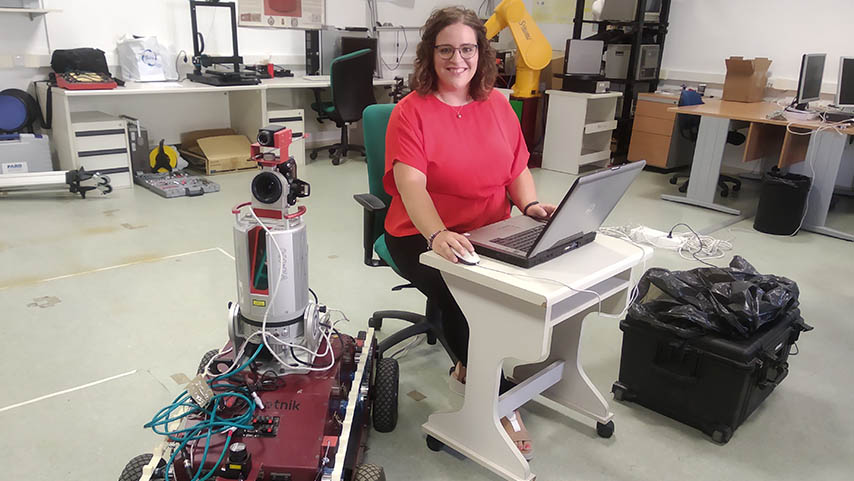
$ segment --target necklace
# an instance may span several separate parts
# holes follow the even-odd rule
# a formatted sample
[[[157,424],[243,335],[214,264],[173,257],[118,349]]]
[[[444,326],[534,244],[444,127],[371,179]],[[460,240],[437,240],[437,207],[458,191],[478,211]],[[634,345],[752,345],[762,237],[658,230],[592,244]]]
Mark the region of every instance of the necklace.
[[[455,110],[456,114],[456,118],[461,119],[463,114],[461,112],[463,108],[471,102],[471,100],[467,99],[466,103],[462,105],[456,106],[452,105],[443,99],[438,92],[435,95],[440,101]]]

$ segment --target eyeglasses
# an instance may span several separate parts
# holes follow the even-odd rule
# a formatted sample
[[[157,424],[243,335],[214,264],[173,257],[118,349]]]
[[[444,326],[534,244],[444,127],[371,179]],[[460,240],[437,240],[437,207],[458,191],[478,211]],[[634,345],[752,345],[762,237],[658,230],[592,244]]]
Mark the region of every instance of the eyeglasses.
[[[462,59],[471,59],[478,53],[478,46],[474,44],[464,44],[459,47],[454,47],[450,45],[442,44],[444,45],[438,45],[434,47],[442,59],[447,60],[451,60],[458,50]]]

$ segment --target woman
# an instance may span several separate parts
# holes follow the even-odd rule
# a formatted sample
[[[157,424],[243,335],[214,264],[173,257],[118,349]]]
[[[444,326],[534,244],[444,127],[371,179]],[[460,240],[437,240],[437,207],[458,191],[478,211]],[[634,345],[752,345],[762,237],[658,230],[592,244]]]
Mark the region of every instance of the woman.
[[[387,245],[394,261],[405,277],[429,298],[436,301],[442,313],[443,331],[450,348],[461,361],[450,371],[453,384],[464,383],[469,330],[466,320],[437,270],[420,264],[419,255],[429,249],[452,262],[458,262],[454,252],[475,251],[462,233],[508,218],[513,204],[530,217],[546,218],[555,210],[554,206],[537,202],[536,188],[527,166],[529,156],[517,117],[505,97],[492,88],[496,77],[495,54],[486,37],[486,29],[473,11],[450,6],[434,12],[422,29],[422,38],[417,48],[413,92],[398,103],[391,116],[386,136],[385,189],[392,197],[385,224]],[[502,423],[524,456],[530,460],[533,453],[530,437],[517,414],[503,419]],[[513,386],[504,380],[501,393]]]

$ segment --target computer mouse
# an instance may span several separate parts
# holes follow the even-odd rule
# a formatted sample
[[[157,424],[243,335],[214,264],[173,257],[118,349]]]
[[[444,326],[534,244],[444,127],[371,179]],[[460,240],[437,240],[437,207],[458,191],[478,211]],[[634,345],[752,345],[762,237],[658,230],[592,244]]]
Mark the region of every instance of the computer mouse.
[[[479,256],[475,253],[469,253],[466,249],[462,254],[456,250],[452,249],[453,252],[459,261],[464,264],[472,266],[479,264],[480,260]]]

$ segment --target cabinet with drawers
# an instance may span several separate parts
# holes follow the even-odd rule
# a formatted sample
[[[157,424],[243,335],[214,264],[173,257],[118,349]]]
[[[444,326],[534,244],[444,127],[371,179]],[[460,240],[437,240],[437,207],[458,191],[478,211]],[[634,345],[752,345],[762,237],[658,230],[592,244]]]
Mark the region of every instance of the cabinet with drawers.
[[[132,180],[127,138],[126,122],[114,116],[98,111],[70,112],[72,143],[72,165],[61,165],[62,169],[67,170],[83,168],[88,171],[93,171],[109,176],[111,185],[115,188],[126,188],[132,186]]]
[[[674,168],[690,161],[690,157],[686,159],[681,159],[676,155],[671,155],[671,150],[674,150],[677,139],[673,137],[676,114],[666,110],[676,106],[679,98],[675,95],[659,94],[639,94],[637,100],[631,139],[627,159],[631,161],[646,160],[647,165],[664,169]]]
[[[281,105],[273,103],[268,103],[266,117],[267,125],[272,124],[283,126],[292,130],[293,136],[293,140],[288,153],[294,158],[298,166],[305,166],[305,144],[304,113],[303,109],[294,109]]]

